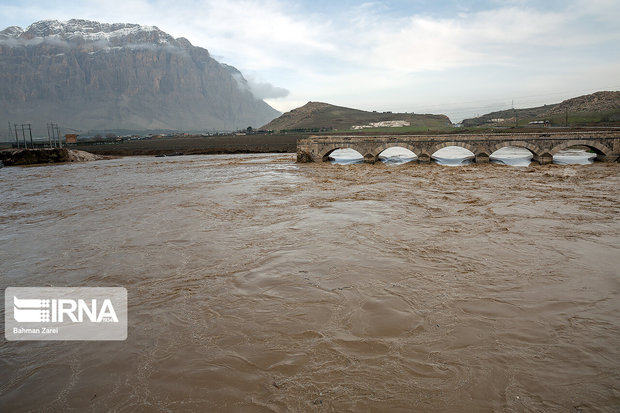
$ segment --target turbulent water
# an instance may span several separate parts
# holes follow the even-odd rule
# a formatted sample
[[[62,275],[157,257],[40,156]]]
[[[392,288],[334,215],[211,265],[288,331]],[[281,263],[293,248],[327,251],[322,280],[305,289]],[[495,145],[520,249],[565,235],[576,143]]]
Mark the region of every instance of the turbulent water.
[[[475,157],[472,152],[464,148],[453,146],[449,146],[436,151],[432,156],[433,161],[443,166],[461,166],[471,164]],[[504,147],[494,152],[490,157],[490,162],[513,166],[527,166],[532,162],[533,154],[525,148],[513,147]],[[596,155],[583,149],[571,149],[561,151],[553,157],[553,162],[557,164],[572,165],[585,165],[592,164]],[[379,156],[379,160],[387,164],[398,165],[417,160],[416,154],[404,148],[395,147],[384,150]],[[363,155],[352,149],[346,148],[334,151],[330,156],[332,163],[345,165],[363,163]]]
[[[369,165],[295,164],[293,155],[244,155],[161,158],[131,158],[31,168],[0,169],[0,279],[3,286],[121,286],[129,292],[129,338],[118,342],[0,342],[0,411],[174,411],[275,412],[304,411],[614,412],[620,407],[620,165],[598,163],[586,166],[535,165],[518,169],[490,164],[448,168],[437,165]]]
[[[512,147],[504,147],[494,152],[490,157],[490,162],[495,163],[508,165],[513,166],[529,166],[532,161],[533,155],[531,152],[524,148]],[[579,159],[581,159],[585,156],[581,155]],[[585,150],[581,152],[585,154]],[[562,157],[561,153],[559,156]]]

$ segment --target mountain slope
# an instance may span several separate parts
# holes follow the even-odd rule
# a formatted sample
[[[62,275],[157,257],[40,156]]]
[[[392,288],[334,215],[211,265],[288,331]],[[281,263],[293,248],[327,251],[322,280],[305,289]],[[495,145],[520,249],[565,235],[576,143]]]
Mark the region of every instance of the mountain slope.
[[[186,38],[176,39],[155,27],[130,24],[107,24],[82,20],[70,20],[66,22],[48,20],[34,23],[25,30],[14,26],[0,32],[0,122],[33,123],[33,127],[45,130],[47,122],[54,121],[66,127],[81,130],[127,129],[132,130],[165,129],[175,130],[234,129],[260,125],[279,115],[277,111],[252,95],[246,81],[238,70],[215,61],[205,49],[193,46]]]
[[[620,110],[620,91],[602,91],[569,99],[564,101],[550,109],[545,115],[549,116],[562,115],[568,112],[572,113],[587,112],[606,112]]]
[[[452,124],[446,115],[421,115],[410,113],[370,112],[333,105],[321,102],[309,102],[305,105],[283,114],[278,118],[263,126],[262,129],[279,131],[286,130],[297,130],[302,129],[306,130],[321,129],[348,130],[353,128],[357,129],[363,126],[371,126],[380,127],[379,123],[384,124],[395,124],[399,121],[410,124],[407,126],[429,129],[446,127]]]
[[[556,104],[530,108],[522,109],[510,109],[488,113],[475,118],[465,119],[462,122],[463,126],[467,127],[484,125],[487,124],[500,124],[504,123],[510,126],[514,125],[515,121],[515,113],[518,119],[531,119],[544,116],[550,109],[558,105]]]

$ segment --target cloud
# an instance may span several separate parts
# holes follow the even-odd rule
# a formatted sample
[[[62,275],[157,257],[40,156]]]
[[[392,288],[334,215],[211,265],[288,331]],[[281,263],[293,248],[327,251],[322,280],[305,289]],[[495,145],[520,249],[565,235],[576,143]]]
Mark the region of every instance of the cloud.
[[[70,48],[71,46],[67,41],[60,39],[56,37],[49,37],[43,38],[37,37],[30,39],[10,37],[5,38],[0,38],[0,44],[10,47],[20,47],[37,46],[43,44],[59,47],[66,48]]]
[[[10,25],[25,25],[44,18],[82,18],[110,22],[124,22],[155,25],[176,37],[184,37],[247,74],[252,73],[245,87],[261,99],[277,99],[279,110],[286,110],[286,106],[313,100],[380,110],[416,110],[417,106],[483,99],[495,102],[524,93],[543,94],[561,87],[555,79],[569,79],[562,90],[616,87],[618,83],[611,74],[620,61],[617,45],[620,39],[617,17],[620,13],[620,3],[616,0],[558,0],[541,2],[533,0],[491,0],[483,2],[434,2],[368,1],[361,4],[349,1],[324,3],[307,0],[288,2],[277,0],[111,0],[104,4],[97,0],[84,0],[80,3],[9,0],[8,5],[0,6],[0,17]],[[9,15],[32,20],[25,22],[8,20]],[[606,76],[595,75],[593,66]]]
[[[360,71],[370,67],[405,73],[486,64],[503,64],[534,53],[538,50],[553,47],[566,50],[568,44],[575,46],[609,37],[609,31],[595,30],[596,26],[584,26],[578,19],[587,15],[590,20],[608,18],[620,9],[610,0],[575,0],[564,6],[543,9],[532,1],[491,2],[487,9],[479,9],[441,17],[412,5],[386,12],[388,2],[367,2],[358,6],[330,8],[332,14],[324,14],[319,7],[302,9],[298,4],[273,0],[246,0],[236,1],[214,0],[160,0],[131,2],[111,0],[104,7],[99,1],[85,0],[72,10],[58,2],[52,8],[51,13],[111,22],[125,21],[156,25],[176,37],[185,36],[194,44],[206,48],[241,70],[260,71],[287,69],[303,74],[313,71],[356,66]]]
[[[247,80],[251,93],[258,99],[270,99],[283,98],[289,95],[290,91],[284,88],[275,86],[268,82],[259,82],[255,80],[250,77],[249,76]]]
[[[238,87],[242,90],[250,92],[255,98],[260,100],[267,99],[273,99],[282,98],[288,96],[290,92],[286,88],[277,87],[267,82],[260,82],[250,76],[246,79],[240,72],[233,71],[231,67],[231,75],[236,82]]]

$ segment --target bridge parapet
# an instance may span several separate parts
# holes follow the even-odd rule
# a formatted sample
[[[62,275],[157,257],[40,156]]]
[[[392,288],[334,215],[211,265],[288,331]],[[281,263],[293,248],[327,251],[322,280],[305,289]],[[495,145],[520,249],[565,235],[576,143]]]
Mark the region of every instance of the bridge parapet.
[[[297,162],[315,162],[326,161],[333,150],[348,148],[354,149],[364,157],[364,162],[373,163],[377,161],[380,153],[391,147],[403,147],[415,153],[421,163],[430,162],[430,157],[439,149],[449,146],[459,146],[467,149],[474,153],[476,162],[481,163],[488,162],[490,155],[497,150],[507,146],[522,147],[533,153],[533,160],[543,164],[552,162],[553,156],[561,150],[577,145],[589,147],[597,153],[597,160],[611,162],[617,161],[620,157],[620,131],[590,132],[582,132],[520,133],[492,134],[428,135],[362,136],[313,136],[299,140],[297,144]]]

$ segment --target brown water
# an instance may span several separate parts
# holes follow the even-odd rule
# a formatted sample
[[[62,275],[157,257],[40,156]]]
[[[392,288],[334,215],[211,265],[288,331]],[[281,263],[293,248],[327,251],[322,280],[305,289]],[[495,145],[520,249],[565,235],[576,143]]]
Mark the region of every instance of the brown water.
[[[129,333],[125,342],[6,342],[3,337],[0,346],[0,411],[222,411],[226,412],[295,411],[388,411],[461,412],[510,411],[607,412],[620,411],[620,165],[506,167],[491,164],[451,168],[434,165],[367,165],[295,164],[292,154],[158,158],[132,158],[34,168],[0,169],[0,278],[3,289],[8,286],[122,286],[129,291]]]

